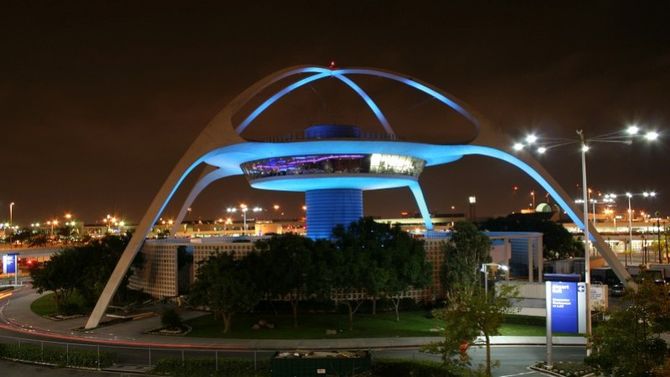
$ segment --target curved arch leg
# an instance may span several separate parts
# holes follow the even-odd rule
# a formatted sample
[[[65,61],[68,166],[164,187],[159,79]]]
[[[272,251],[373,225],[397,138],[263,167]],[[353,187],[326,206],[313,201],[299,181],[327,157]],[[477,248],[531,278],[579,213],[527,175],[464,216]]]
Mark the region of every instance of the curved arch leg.
[[[189,193],[176,218],[172,227],[170,235],[171,234],[175,236],[189,208],[202,191],[212,183],[215,181],[231,175],[231,173],[221,169],[216,169],[212,170],[208,169],[207,171],[203,172],[194,186]]]
[[[580,212],[572,203],[570,197],[542,166],[536,161],[528,156],[522,159],[496,148],[474,145],[462,146],[463,151],[463,155],[481,155],[502,160],[517,167],[533,178],[536,182],[540,184],[566,212],[573,222],[583,229],[585,225],[582,220]],[[597,250],[605,259],[620,280],[629,286],[636,287],[636,286],[628,272],[603,238],[591,224],[588,224],[592,240]]]
[[[424,221],[425,227],[427,231],[432,231],[434,228],[427,206],[425,199],[418,181],[417,181],[408,186],[415,198],[418,207]]]
[[[172,171],[168,178],[163,184],[157,195],[153,199],[149,208],[136,228],[134,233],[129,243],[126,247],[121,257],[100,296],[85,326],[86,329],[97,327],[129,267],[144,241],[146,236],[150,231],[158,217],[172,196],[186,176],[199,164],[203,161],[203,156],[191,158],[187,153]]]

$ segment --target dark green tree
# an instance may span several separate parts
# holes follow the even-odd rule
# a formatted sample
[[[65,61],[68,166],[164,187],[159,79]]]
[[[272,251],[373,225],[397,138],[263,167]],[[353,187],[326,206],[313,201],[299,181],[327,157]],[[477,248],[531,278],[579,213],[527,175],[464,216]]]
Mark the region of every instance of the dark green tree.
[[[119,259],[129,239],[129,235],[122,236],[107,236],[84,245],[66,248],[56,254],[41,267],[32,269],[30,273],[33,280],[33,284],[39,292],[54,291],[57,304],[61,308],[68,303],[69,298],[75,290],[83,300],[84,310],[92,307],[96,302]],[[123,299],[128,295],[127,280],[130,275],[130,271],[124,278],[115,296],[115,300]],[[133,262],[133,266],[138,266],[143,261],[140,253]]]
[[[393,236],[390,225],[376,222],[370,216],[349,224],[346,228],[338,225],[333,231],[333,241],[336,247],[342,254],[345,263],[351,263],[355,270],[349,277],[358,279],[351,283],[360,287],[356,290],[364,290],[371,300],[374,314],[376,314],[376,303],[387,287],[390,278],[391,264],[389,249],[393,242]],[[359,307],[361,301],[357,303]]]
[[[481,225],[481,229],[491,231],[522,231],[539,232],[543,234],[543,254],[546,259],[559,259],[583,256],[584,252],[583,244],[575,239],[562,225],[547,218],[546,214],[512,214],[505,217],[501,217],[488,220]]]
[[[68,249],[59,252],[51,257],[41,268],[35,268],[30,270],[32,284],[40,294],[49,291],[54,292],[54,297],[58,312],[64,314],[72,314],[73,308],[70,300],[73,294],[80,285],[81,263],[80,253],[76,250],[72,249]]]
[[[657,285],[650,281],[641,282],[637,292],[631,290],[625,295],[623,305],[610,312],[607,320],[594,328],[592,339],[592,354],[586,359],[587,363],[595,366],[606,375],[618,377],[629,376],[667,376],[662,368],[668,354],[667,343],[659,336],[663,332],[669,330],[670,318],[670,301],[667,287]]]
[[[401,230],[399,226],[395,226],[389,229],[391,236],[383,246],[388,256],[388,278],[383,289],[386,295],[391,301],[394,307],[397,322],[399,319],[399,307],[403,294],[410,289],[420,289],[430,285],[432,278],[432,267],[430,263],[426,261],[425,251],[423,241],[415,239],[408,233]]]
[[[465,291],[472,291],[474,287],[481,284],[481,274],[480,269],[483,263],[490,263],[490,239],[484,234],[473,224],[469,222],[457,222],[454,225],[450,239],[444,245],[443,249],[445,254],[442,278],[442,284],[448,296],[453,292]]]
[[[255,246],[260,252],[260,257],[264,260],[267,267],[262,269],[265,275],[264,279],[269,282],[266,289],[271,299],[287,299],[291,304],[294,326],[298,327],[298,308],[300,300],[312,296],[311,288],[316,284],[310,283],[310,279],[319,279],[320,276],[313,274],[313,266],[314,242],[310,239],[293,233],[276,235],[267,240],[258,241]]]
[[[230,331],[234,314],[251,310],[260,301],[261,295],[252,271],[256,266],[252,265],[250,261],[256,261],[260,259],[255,257],[236,260],[231,254],[221,253],[208,258],[200,265],[197,274],[197,278],[190,291],[190,302],[196,305],[208,307],[214,314],[215,318],[221,318],[224,322],[224,334]]]

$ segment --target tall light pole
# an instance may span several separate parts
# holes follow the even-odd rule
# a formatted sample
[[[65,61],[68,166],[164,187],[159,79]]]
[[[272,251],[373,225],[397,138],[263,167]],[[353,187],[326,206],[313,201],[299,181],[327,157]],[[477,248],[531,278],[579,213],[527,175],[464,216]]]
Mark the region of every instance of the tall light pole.
[[[582,129],[577,131],[578,136],[579,134],[581,145],[581,159],[582,173],[583,205],[583,216],[585,240],[585,283],[586,293],[585,297],[586,305],[586,334],[589,338],[592,333],[591,328],[590,275],[590,235],[588,221],[588,194],[587,183],[586,160],[586,153],[589,149],[585,141]],[[587,354],[590,354],[590,344],[587,344]],[[586,343],[591,343],[588,339]]]
[[[577,140],[564,138],[554,139],[546,139],[550,144],[540,140],[536,135],[532,134],[528,135],[523,142],[518,142],[513,145],[513,150],[518,151],[522,151],[527,147],[536,148],[535,151],[541,155],[548,151],[549,149],[578,143],[581,149],[582,185],[583,209],[583,228],[585,240],[585,259],[586,317],[586,334],[589,340],[591,333],[590,265],[590,236],[588,220],[588,207],[589,199],[588,194],[586,164],[586,153],[589,149],[589,146],[582,130],[578,130],[577,133],[579,137]],[[615,143],[632,144],[634,138],[641,136],[647,141],[653,141],[659,138],[659,134],[655,131],[649,131],[642,135],[640,133],[640,128],[636,125],[631,125],[624,131],[618,131],[605,134],[588,139],[588,143]],[[587,355],[590,355],[590,343],[587,343]]]
[[[10,227],[13,226],[13,208],[15,204],[14,202],[11,202],[9,205],[10,222]]]

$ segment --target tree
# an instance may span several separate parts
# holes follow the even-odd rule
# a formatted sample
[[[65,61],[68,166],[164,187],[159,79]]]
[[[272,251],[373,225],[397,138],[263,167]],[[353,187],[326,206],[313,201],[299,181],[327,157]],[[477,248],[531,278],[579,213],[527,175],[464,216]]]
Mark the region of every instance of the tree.
[[[620,308],[609,313],[609,318],[594,329],[592,340],[592,354],[587,358],[586,362],[599,368],[604,374],[617,377],[630,376],[662,376],[667,374],[660,370],[664,364],[667,353],[667,344],[659,335],[670,328],[670,300],[668,296],[668,289],[664,286],[659,286],[650,281],[640,282],[637,292],[629,291],[624,298],[624,303]]]
[[[214,314],[215,319],[222,318],[224,322],[224,333],[228,333],[231,327],[234,314],[252,309],[259,301],[261,297],[251,271],[253,267],[249,261],[255,261],[259,258],[246,258],[238,260],[234,259],[232,255],[224,253],[211,256],[202,263],[198,269],[197,278],[190,291],[190,301],[196,305],[208,307]]]
[[[499,334],[499,329],[506,314],[511,313],[514,309],[512,305],[517,295],[516,287],[508,285],[500,285],[496,293],[487,295],[480,286],[466,287],[461,287],[451,293],[448,307],[434,310],[433,315],[444,322],[444,341],[433,344],[428,347],[428,351],[442,354],[443,363],[448,367],[460,367],[469,365],[469,359],[466,352],[468,346],[474,343],[479,334],[484,335],[486,347],[486,361],[484,367],[484,374],[490,377],[492,365],[490,345],[490,337]]]
[[[319,277],[312,273],[312,258],[314,251],[314,242],[310,239],[296,234],[288,233],[289,234],[276,235],[267,240],[258,241],[255,246],[260,252],[260,258],[267,262],[267,268],[263,269],[266,275],[264,279],[270,283],[266,288],[271,298],[280,298],[287,299],[291,304],[294,326],[298,327],[298,309],[299,301],[304,297],[308,297],[313,293],[309,290],[315,284],[308,282],[312,279],[319,279]]]
[[[373,314],[376,314],[376,302],[387,286],[390,275],[390,254],[388,250],[394,239],[388,224],[375,222],[371,217],[366,217],[353,222],[346,227],[338,226],[333,231],[333,241],[336,247],[342,254],[344,263],[350,263],[357,269],[354,274],[347,274],[349,278],[358,279],[350,283],[360,286],[356,290],[363,290],[372,300]],[[356,307],[362,302],[358,300]]]
[[[84,307],[79,309],[88,309],[95,304],[129,240],[129,235],[122,236],[107,236],[84,245],[63,249],[56,254],[40,268],[35,268],[30,271],[33,282],[33,286],[37,288],[39,292],[54,291],[57,306],[61,312],[69,302],[71,295],[76,291],[82,299]],[[126,274],[117,292],[116,299],[125,297],[128,293],[127,282],[130,272]],[[142,263],[142,257],[140,253],[133,261],[133,267]]]
[[[79,286],[79,277],[81,273],[80,253],[76,250],[72,249],[67,249],[61,251],[54,255],[40,268],[35,268],[30,270],[33,287],[37,288],[39,294],[52,290],[58,313],[72,314],[73,308],[70,301],[71,296]]]
[[[543,254],[546,259],[561,259],[571,257],[578,257],[584,255],[583,243],[576,240],[562,225],[547,218],[546,214],[513,214],[508,216],[488,220],[481,225],[481,229],[492,231],[524,231],[541,232],[543,235]]]
[[[339,225],[335,228],[333,233],[335,237],[341,237],[334,243],[335,251],[332,255],[332,289],[334,289],[336,295],[345,295],[343,300],[348,310],[349,330],[353,330],[353,317],[360,307],[364,299],[363,295],[353,294],[355,292],[361,292],[365,290],[368,271],[370,270],[367,255],[357,249],[346,241],[347,234],[343,226]],[[336,299],[336,304],[339,300],[340,299]]]
[[[488,237],[477,229],[475,225],[469,222],[456,222],[452,230],[452,234],[448,242],[446,242],[443,248],[445,254],[442,279],[443,286],[446,291],[448,296],[453,292],[458,292],[463,290],[472,291],[474,286],[480,283],[480,269],[482,264],[490,262],[490,241]]]
[[[411,288],[423,288],[430,284],[432,276],[432,265],[426,261],[423,242],[414,238],[408,233],[401,230],[399,226],[395,226],[389,230],[391,234],[389,245],[385,245],[386,251],[389,255],[389,276],[384,290],[386,295],[390,298],[395,310],[396,317],[396,321],[399,321],[399,305],[401,300],[402,294]]]

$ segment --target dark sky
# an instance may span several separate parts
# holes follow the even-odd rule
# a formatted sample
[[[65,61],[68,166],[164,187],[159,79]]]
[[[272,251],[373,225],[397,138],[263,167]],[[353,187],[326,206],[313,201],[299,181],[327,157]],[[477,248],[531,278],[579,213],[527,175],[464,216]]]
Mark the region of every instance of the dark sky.
[[[206,124],[234,96],[260,78],[284,67],[300,64],[326,65],[333,59],[341,66],[369,66],[394,70],[426,80],[465,101],[510,135],[510,141],[533,129],[546,136],[573,137],[577,128],[591,135],[617,130],[633,121],[665,132],[665,138],[655,145],[596,145],[589,157],[589,185],[603,192],[654,189],[661,195],[654,203],[636,199],[637,206],[668,215],[668,143],[670,119],[670,32],[667,2],[561,2],[544,1],[431,3],[379,1],[321,1],[258,3],[205,2],[69,1],[4,1],[0,7],[0,172],[0,220],[8,217],[8,202],[15,202],[15,221],[23,224],[70,212],[90,223],[111,212],[136,222],[180,156]],[[454,164],[426,170],[421,180],[430,208],[435,212],[464,211],[468,195],[477,194],[479,215],[504,214],[528,205],[530,191],[539,187],[510,165],[482,158],[466,158]],[[372,117],[344,90],[326,82],[303,89],[264,116],[250,131],[299,129],[315,122],[374,124]],[[286,208],[287,215],[299,215],[303,196],[252,190],[239,176],[211,186],[193,206],[193,217],[221,217],[227,205],[242,201],[269,207],[276,202]],[[387,83],[371,80],[363,82],[373,95],[383,96],[392,124],[405,130],[446,128],[444,110],[424,98]],[[541,159],[550,172],[576,197],[580,178],[578,151],[565,147]],[[416,211],[408,189],[366,193],[366,214],[395,217],[401,210]],[[175,214],[174,205],[165,214]]]

